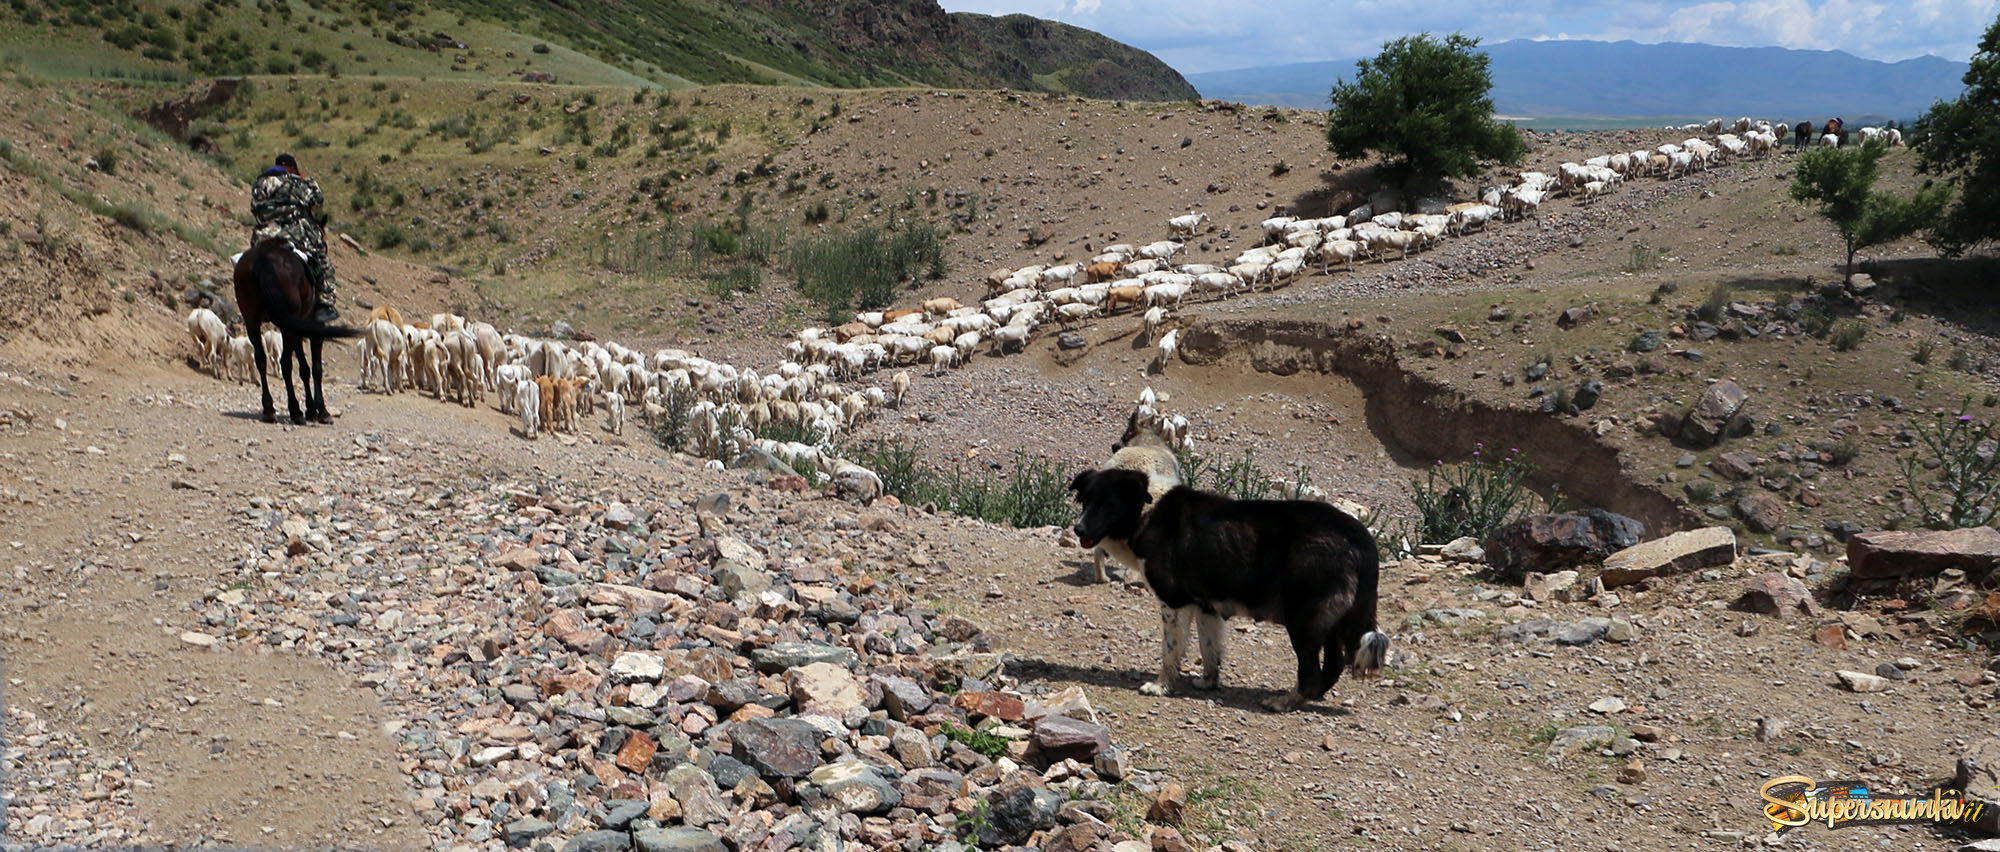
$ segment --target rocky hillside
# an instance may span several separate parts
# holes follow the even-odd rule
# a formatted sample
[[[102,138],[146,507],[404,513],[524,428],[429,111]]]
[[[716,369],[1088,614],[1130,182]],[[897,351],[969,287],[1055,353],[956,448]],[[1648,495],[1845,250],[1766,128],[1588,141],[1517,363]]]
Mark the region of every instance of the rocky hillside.
[[[1065,92],[1103,99],[1125,99],[1151,101],[1184,100],[1199,97],[1194,88],[1178,73],[1151,54],[1086,29],[1020,14],[997,17],[968,13],[953,13],[951,17],[955,24],[1001,56],[1002,63],[987,67],[995,74],[1009,80],[1024,80],[1013,85],[1024,88]]]
[[[412,5],[336,0],[299,10],[281,3],[252,19],[177,0],[139,0],[119,4],[114,13],[74,0],[23,0],[0,9],[0,39],[9,60],[50,75],[158,79],[255,74],[328,74],[683,87],[700,84],[745,83],[837,87],[902,86],[1023,89],[1132,100],[1175,100],[1195,98],[1194,88],[1156,57],[1090,31],[1024,16],[1002,18],[947,13],[933,0],[631,0],[617,4],[499,3],[477,0]]]

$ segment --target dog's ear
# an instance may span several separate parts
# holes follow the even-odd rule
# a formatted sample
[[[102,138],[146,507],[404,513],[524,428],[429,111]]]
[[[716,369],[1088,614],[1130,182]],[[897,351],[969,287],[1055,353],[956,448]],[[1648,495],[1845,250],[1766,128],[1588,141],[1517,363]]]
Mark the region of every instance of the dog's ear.
[[[1145,474],[1137,471],[1127,471],[1130,475],[1121,478],[1119,485],[1122,491],[1139,505],[1143,506],[1152,502],[1149,477]]]
[[[1077,474],[1072,480],[1069,486],[1069,490],[1079,495],[1088,487],[1092,479],[1095,477],[1096,471],[1092,470],[1086,470]]]

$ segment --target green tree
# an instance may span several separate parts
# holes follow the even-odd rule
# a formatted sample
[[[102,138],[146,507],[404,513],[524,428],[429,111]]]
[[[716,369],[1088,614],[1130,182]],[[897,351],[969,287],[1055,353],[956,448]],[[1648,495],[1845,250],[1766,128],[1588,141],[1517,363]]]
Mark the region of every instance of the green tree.
[[[1879,162],[1888,149],[1884,143],[1872,141],[1862,145],[1832,148],[1812,148],[1800,158],[1790,190],[1791,198],[1819,204],[1819,213],[1831,222],[1840,233],[1846,248],[1846,273],[1852,276],[1856,251],[1907,236],[1935,221],[1949,197],[1949,188],[1929,185],[1908,200],[1873,188],[1879,174]]]
[[[1919,172],[1942,177],[1956,191],[1954,200],[1929,230],[1926,239],[1944,255],[1952,258],[1981,242],[2000,237],[2000,19],[1987,29],[1963,79],[1966,89],[1956,100],[1938,102],[1917,122],[1910,136],[1920,155]]]
[[[1388,41],[1376,58],[1359,60],[1353,80],[1337,82],[1330,95],[1332,110],[1328,126],[1329,147],[1342,158],[1358,158],[1371,151],[1390,159],[1390,169],[1404,182],[1418,178],[1455,178],[1476,175],[1481,158],[1516,163],[1526,151],[1519,130],[1492,117],[1490,57],[1476,49],[1479,39],[1455,33],[1438,40],[1427,33]]]

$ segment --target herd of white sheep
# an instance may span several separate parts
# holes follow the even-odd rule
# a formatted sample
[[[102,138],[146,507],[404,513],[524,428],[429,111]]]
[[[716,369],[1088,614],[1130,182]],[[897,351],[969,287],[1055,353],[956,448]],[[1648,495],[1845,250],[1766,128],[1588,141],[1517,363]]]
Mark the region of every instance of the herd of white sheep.
[[[1168,240],[1107,246],[1089,260],[995,270],[987,277],[985,298],[972,306],[947,297],[924,300],[917,308],[863,312],[844,325],[800,329],[784,343],[785,359],[767,374],[670,348],[644,353],[613,342],[571,342],[500,333],[493,325],[442,312],[424,322],[407,322],[392,308],[374,308],[361,340],[361,386],[389,394],[413,387],[471,407],[493,392],[498,410],[520,418],[522,436],[533,439],[544,430],[573,433],[601,402],[607,431],[622,435],[628,403],[647,426],[659,424],[676,401],[685,404],[690,450],[709,458],[733,457],[754,447],[792,466],[826,473],[842,491],[879,495],[881,482],[873,472],[834,455],[835,442],[888,405],[900,405],[911,384],[910,371],[898,369],[884,386],[857,386],[877,370],[927,366],[933,376],[963,364],[983,346],[996,355],[1023,351],[1038,332],[1127,310],[1141,318],[1139,333],[1156,347],[1150,370],[1164,370],[1178,352],[1174,313],[1189,296],[1227,298],[1234,293],[1287,285],[1316,264],[1324,275],[1334,266],[1403,256],[1492,223],[1536,217],[1545,200],[1562,194],[1588,204],[1633,177],[1680,177],[1733,157],[1767,157],[1779,144],[1773,125],[1745,118],[1726,128],[1720,119],[1692,126],[1712,136],[1561,163],[1555,173],[1521,172],[1510,186],[1488,188],[1480,198],[1428,212],[1374,211],[1367,204],[1341,215],[1313,218],[1278,216],[1261,221],[1262,243],[1219,263],[1185,262],[1186,243],[1211,225],[1205,212],[1170,218]],[[215,312],[196,308],[187,319],[203,366],[220,378],[246,379],[254,368],[248,337],[234,336]],[[817,442],[781,442],[756,437],[773,424],[793,424]],[[1155,417],[1180,445],[1189,441],[1186,419]],[[268,351],[278,352],[277,331],[266,331]]]

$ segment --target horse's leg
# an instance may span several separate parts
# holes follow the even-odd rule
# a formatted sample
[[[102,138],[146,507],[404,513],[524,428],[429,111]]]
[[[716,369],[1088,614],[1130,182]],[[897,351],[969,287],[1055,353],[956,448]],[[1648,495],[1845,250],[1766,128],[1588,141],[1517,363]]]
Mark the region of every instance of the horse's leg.
[[[246,325],[253,349],[255,365],[258,371],[262,405],[261,419],[267,423],[276,421],[274,406],[268,383],[267,356],[261,333],[261,321]]]
[[[287,330],[283,337],[284,351],[280,359],[283,377],[287,395],[289,415],[294,425],[303,425],[306,421],[293,385],[293,364],[296,359],[304,373],[304,357],[299,338]]]
[[[314,338],[311,342],[311,375],[312,387],[309,413],[318,423],[329,424],[333,421],[326,407],[323,388],[323,365],[322,354],[324,339]]]

